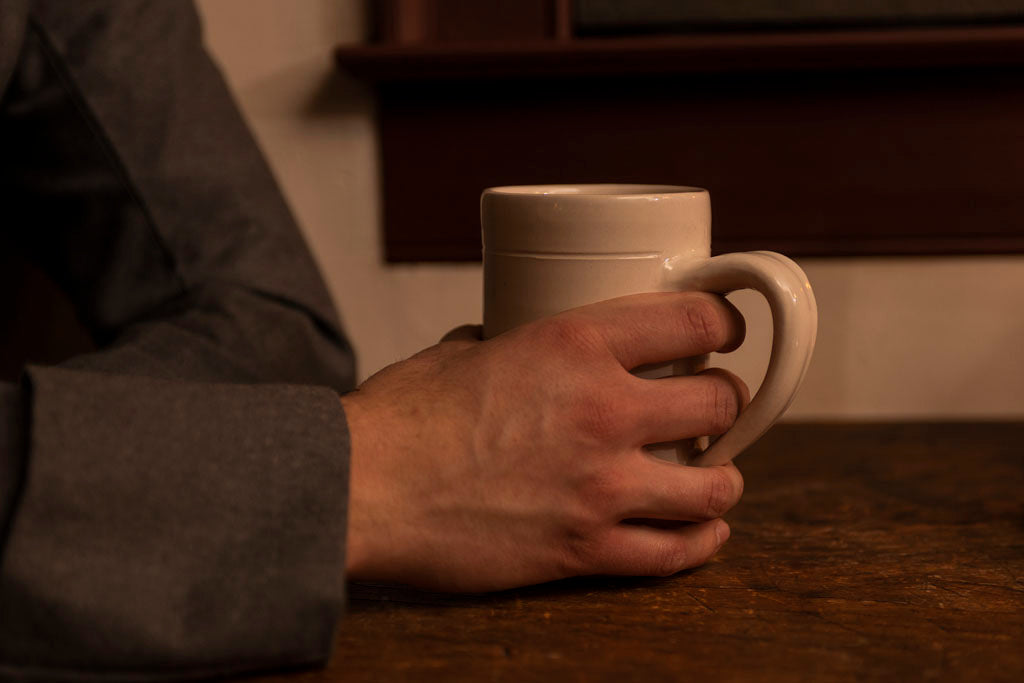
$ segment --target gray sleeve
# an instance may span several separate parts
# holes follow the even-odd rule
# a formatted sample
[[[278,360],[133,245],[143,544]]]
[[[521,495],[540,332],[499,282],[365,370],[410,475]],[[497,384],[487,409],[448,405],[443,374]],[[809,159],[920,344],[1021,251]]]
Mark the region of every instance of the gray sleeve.
[[[0,677],[55,680],[191,678],[324,662],[342,602],[347,481],[347,436],[337,395],[331,389],[275,385],[205,384],[52,368],[30,368],[26,377],[29,453],[23,467],[16,511],[7,532],[0,583]]]
[[[202,45],[198,19],[188,3],[138,0],[38,0],[30,4],[22,51],[0,104],[0,193],[5,210],[4,230],[67,291],[100,350],[52,367],[28,367],[19,385],[0,385],[0,679],[78,680],[187,678],[323,662],[329,654],[331,633],[342,601],[349,438],[338,395],[354,386],[353,358],[320,277],[267,168]]]

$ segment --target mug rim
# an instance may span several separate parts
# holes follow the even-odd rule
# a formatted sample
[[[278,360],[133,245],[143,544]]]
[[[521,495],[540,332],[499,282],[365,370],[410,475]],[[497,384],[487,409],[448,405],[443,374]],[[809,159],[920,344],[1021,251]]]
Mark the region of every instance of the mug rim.
[[[560,199],[576,197],[643,198],[700,194],[709,192],[704,188],[690,186],[655,184],[617,183],[585,183],[581,184],[560,184],[514,185],[492,187],[484,190],[485,195],[489,194],[507,197],[556,197]]]

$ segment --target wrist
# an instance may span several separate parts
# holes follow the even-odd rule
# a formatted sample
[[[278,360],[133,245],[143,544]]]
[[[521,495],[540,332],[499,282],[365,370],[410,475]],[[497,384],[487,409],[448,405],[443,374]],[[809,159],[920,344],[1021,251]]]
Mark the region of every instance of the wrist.
[[[368,533],[365,521],[368,502],[373,499],[372,478],[367,471],[368,465],[372,463],[376,445],[376,439],[372,412],[367,410],[365,403],[358,390],[342,396],[340,400],[348,426],[349,442],[349,477],[348,506],[345,557],[345,571],[347,577],[353,579],[368,578],[371,553],[367,543]]]

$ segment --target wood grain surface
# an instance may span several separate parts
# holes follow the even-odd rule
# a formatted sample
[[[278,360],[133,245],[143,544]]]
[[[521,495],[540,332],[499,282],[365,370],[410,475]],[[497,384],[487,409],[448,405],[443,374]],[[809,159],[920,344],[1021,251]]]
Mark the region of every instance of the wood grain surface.
[[[425,3],[437,13],[431,26],[457,25],[458,40],[450,40],[427,28],[413,41],[394,40],[343,47],[336,54],[340,69],[372,85],[375,95],[385,254],[388,262],[480,260],[479,195],[488,186],[553,183],[630,182],[702,186],[712,190],[715,252],[771,249],[795,257],[879,255],[1024,253],[1019,217],[1024,211],[1024,139],[1020,124],[1024,111],[1024,24],[800,31],[697,32],[683,35],[553,39],[539,28],[542,1],[526,3]],[[535,18],[533,39],[491,40],[526,26],[500,17],[513,6]],[[451,15],[454,4],[474,7]]]
[[[339,627],[334,658],[327,669],[260,678],[265,681],[588,681],[621,680],[676,681],[1024,680],[1024,424],[779,425],[737,461],[747,480],[744,500],[727,516],[734,534],[717,558],[702,568],[661,579],[583,578],[483,596],[430,594],[389,586],[353,585],[349,613]]]

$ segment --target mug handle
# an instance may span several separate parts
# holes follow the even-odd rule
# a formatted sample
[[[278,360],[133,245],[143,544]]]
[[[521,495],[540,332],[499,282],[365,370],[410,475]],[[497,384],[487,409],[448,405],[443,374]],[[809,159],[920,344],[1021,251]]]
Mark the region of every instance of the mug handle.
[[[789,258],[775,252],[757,251],[742,253],[731,253],[713,257],[670,277],[674,287],[686,291],[701,291],[723,294],[740,289],[753,289],[761,293],[769,304],[773,321],[773,333],[770,359],[762,385],[747,407],[740,414],[732,427],[699,455],[690,460],[689,465],[704,466],[723,464],[731,460],[766,432],[790,405],[809,365],[816,338],[817,324],[817,309],[813,291],[802,269]],[[679,266],[677,262],[671,265],[675,271]]]

